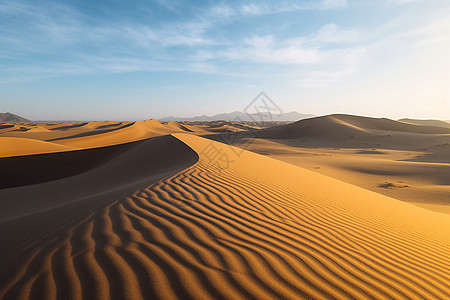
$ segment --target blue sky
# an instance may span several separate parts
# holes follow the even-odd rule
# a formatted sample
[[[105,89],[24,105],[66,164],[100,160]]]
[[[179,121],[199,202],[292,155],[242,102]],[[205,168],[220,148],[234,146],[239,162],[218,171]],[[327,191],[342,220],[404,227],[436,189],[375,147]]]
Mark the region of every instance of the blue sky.
[[[318,114],[342,113],[395,118],[408,117],[450,119],[450,2],[446,0],[384,0],[214,1],[147,0],[129,1],[46,1],[0,0],[0,112],[9,111],[36,120],[67,119],[78,120],[141,119],[221,113],[244,109],[260,91],[265,91],[282,110]]]

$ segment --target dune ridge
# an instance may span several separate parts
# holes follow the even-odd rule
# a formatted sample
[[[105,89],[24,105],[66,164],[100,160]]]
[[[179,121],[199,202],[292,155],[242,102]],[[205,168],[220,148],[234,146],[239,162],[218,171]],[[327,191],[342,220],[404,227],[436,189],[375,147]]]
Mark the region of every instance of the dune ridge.
[[[151,183],[130,178],[126,182],[139,182],[117,192],[113,191],[114,181],[95,185],[105,193],[101,205],[90,202],[93,207],[82,213],[78,198],[67,204],[70,208],[66,213],[77,211],[82,216],[54,232],[52,217],[45,219],[39,211],[26,213],[28,227],[39,220],[39,236],[25,252],[18,253],[0,273],[0,299],[108,298],[117,299],[405,299],[445,299],[449,297],[448,272],[450,265],[450,247],[449,216],[432,212],[266,157],[188,134],[179,133],[173,135],[199,154],[197,163],[180,163],[191,158],[190,154],[177,161],[178,171]],[[66,181],[64,192],[74,181],[98,178],[115,170],[125,174],[141,163],[147,148],[142,144],[140,152],[125,152],[121,158],[126,159],[127,170],[122,170],[119,157],[94,170],[69,178],[24,188],[31,189],[46,189],[50,186],[58,187]],[[9,238],[21,238],[19,245],[24,245],[32,236],[22,233],[27,228],[17,228],[7,235],[2,232],[2,244]],[[230,159],[225,166],[204,151],[211,146]],[[24,223],[10,218],[1,228],[6,230]],[[0,195],[19,196],[21,188],[0,191]],[[8,249],[0,248],[0,257],[17,249]],[[159,141],[174,143],[169,137],[160,137]],[[174,158],[173,154],[164,156],[167,162]],[[117,182],[123,182],[122,175],[118,174]],[[160,156],[167,148],[161,147]],[[11,213],[3,212],[3,218]]]

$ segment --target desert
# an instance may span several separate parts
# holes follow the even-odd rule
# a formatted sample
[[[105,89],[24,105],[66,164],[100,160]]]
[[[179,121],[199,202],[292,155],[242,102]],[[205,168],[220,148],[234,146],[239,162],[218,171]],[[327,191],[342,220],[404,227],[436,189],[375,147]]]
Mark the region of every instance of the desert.
[[[101,122],[54,124],[21,124],[3,128],[0,133],[1,154],[0,165],[2,169],[0,193],[1,204],[0,295],[1,299],[189,299],[433,299],[445,299],[450,296],[447,273],[450,266],[450,209],[449,156],[450,128],[412,124],[404,122],[344,115],[331,115],[270,127],[257,127],[225,121],[193,125],[152,120],[132,122]],[[222,138],[235,135],[228,144]]]
[[[46,0],[0,0],[0,300],[445,300],[450,299],[450,0],[226,0],[142,0],[138,1]]]

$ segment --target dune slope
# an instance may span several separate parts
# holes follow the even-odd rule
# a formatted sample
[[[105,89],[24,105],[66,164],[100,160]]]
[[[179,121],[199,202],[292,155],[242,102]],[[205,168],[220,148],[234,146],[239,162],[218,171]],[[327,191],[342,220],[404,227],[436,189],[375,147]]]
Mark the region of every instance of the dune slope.
[[[63,145],[55,144],[50,142],[46,142],[28,138],[10,137],[0,137],[0,158],[3,157],[11,156],[28,155],[42,153],[58,152],[65,151],[75,150],[78,148]]]
[[[19,209],[2,212],[0,260],[5,267],[0,272],[0,299],[75,299],[86,298],[107,299],[392,299],[446,299],[450,297],[449,279],[450,247],[449,216],[432,212],[272,159],[188,134],[174,134],[178,138],[198,153],[199,161],[191,167],[194,157],[184,145],[170,137],[157,138],[164,146],[157,153],[161,169],[155,168],[155,160],[143,162],[153,147],[131,150],[98,168],[76,176],[42,184],[0,191],[0,199],[9,199],[1,206],[8,207],[20,201],[28,210]],[[61,198],[76,197],[65,201],[68,211],[62,211],[57,199],[44,195],[43,199],[24,199],[31,192],[48,190],[50,186]],[[87,190],[79,191],[69,189],[80,184],[88,186]],[[152,183],[155,173],[167,175]],[[171,165],[170,171],[162,172],[164,163]],[[58,221],[63,212],[69,221]],[[139,171],[141,165],[148,167]]]

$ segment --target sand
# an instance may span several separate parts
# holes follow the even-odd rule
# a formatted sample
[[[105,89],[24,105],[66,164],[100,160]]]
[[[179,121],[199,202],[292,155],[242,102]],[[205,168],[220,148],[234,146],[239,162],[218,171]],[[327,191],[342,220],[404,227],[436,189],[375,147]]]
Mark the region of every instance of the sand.
[[[431,152],[405,150],[342,148],[318,147],[309,146],[304,143],[290,141],[290,144],[284,144],[279,141],[259,139],[245,145],[247,149],[263,155],[296,165],[318,173],[342,180],[375,192],[382,194],[423,207],[442,212],[449,212],[450,194],[450,165],[446,160],[450,153],[448,152],[436,155],[436,162],[414,161],[416,157],[426,158]],[[395,187],[389,188],[382,187],[386,183],[392,183]],[[408,186],[405,188],[399,188],[395,186]]]
[[[0,136],[11,144],[32,143],[35,150],[33,155],[4,155],[0,160],[2,170],[16,166],[17,172],[2,172],[2,182],[7,185],[0,189],[0,299],[324,299],[450,299],[449,275],[450,263],[450,215],[416,206],[307,169],[259,154],[213,141],[200,135],[216,135],[205,126],[197,128],[176,123],[163,123],[152,120],[125,124],[91,124],[88,129],[70,123],[63,129],[49,129],[58,136],[54,142],[40,133],[23,132],[23,138]],[[398,150],[399,144],[392,142],[377,150],[352,147],[378,134],[374,128],[348,120],[338,120],[345,130],[360,132],[364,137],[349,138],[352,142],[338,156],[348,165],[353,157],[362,157],[358,163],[367,168],[393,161],[409,149]],[[311,143],[296,140],[298,133],[288,130],[279,134],[290,139],[260,138],[247,145],[255,151],[265,149],[273,155],[274,151],[307,151],[308,159],[326,148],[296,147],[298,143]],[[426,141],[442,141],[446,136],[427,127],[426,133],[407,132],[427,136]],[[314,135],[317,143],[326,132],[320,129]],[[417,166],[418,180],[424,182],[421,166]],[[385,186],[403,190],[401,182]],[[31,139],[35,133],[48,140]],[[438,153],[439,161],[447,156]],[[271,135],[279,128],[266,131]],[[404,131],[397,131],[405,140]]]
[[[26,138],[4,137],[0,137],[0,157],[15,156],[35,154],[44,153],[66,151],[73,150],[77,149],[77,148],[51,143],[33,139]]]
[[[272,128],[256,133],[257,138],[248,138],[236,142],[246,149],[333,177],[376,192],[440,212],[448,213],[450,202],[450,129],[440,127],[408,124],[384,119],[377,119],[340,115],[334,115],[301,121],[291,124]],[[407,186],[407,188],[383,188],[385,182],[400,186]]]

